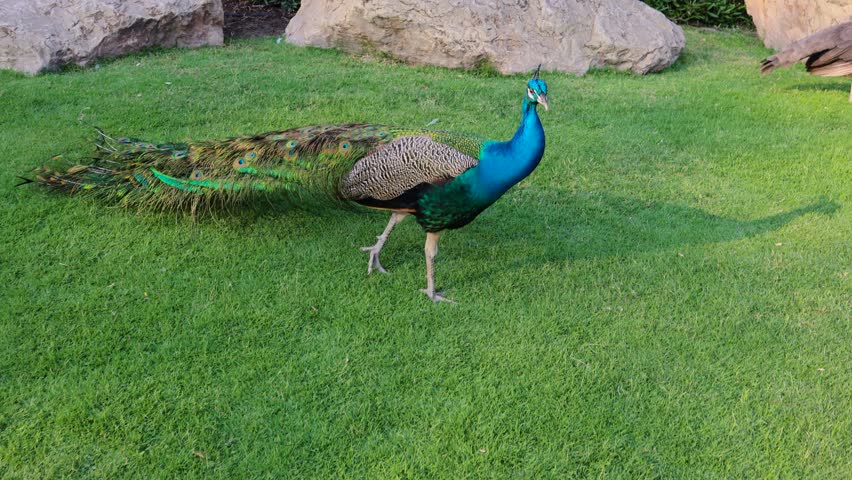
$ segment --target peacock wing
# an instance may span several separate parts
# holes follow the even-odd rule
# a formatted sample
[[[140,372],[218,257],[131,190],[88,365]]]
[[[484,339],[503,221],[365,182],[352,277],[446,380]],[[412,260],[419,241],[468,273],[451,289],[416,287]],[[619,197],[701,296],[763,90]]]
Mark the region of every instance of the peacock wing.
[[[371,199],[386,202],[397,198],[423,185],[442,185],[478,164],[476,158],[440,141],[428,134],[399,136],[357,161],[349,172],[341,178],[339,189],[342,198],[357,201]]]
[[[806,67],[807,71],[815,75],[824,76],[839,76],[852,75],[852,40],[838,45],[828,50],[823,51],[810,56],[806,62]]]
[[[791,65],[802,59],[815,55],[819,56],[822,52],[826,52],[852,41],[852,21],[850,21],[821,30],[788,45],[775,54],[762,61],[761,68],[761,74],[767,74],[777,68]]]

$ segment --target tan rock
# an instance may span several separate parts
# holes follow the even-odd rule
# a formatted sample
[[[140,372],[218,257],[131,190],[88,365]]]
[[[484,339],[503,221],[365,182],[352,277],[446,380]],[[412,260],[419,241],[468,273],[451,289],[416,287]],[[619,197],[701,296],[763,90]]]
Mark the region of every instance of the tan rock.
[[[759,36],[767,47],[778,50],[791,43],[828,27],[852,20],[852,0],[745,0],[747,10],[754,22]]]
[[[71,63],[86,65],[96,58],[111,57],[157,45],[162,46],[194,47],[204,45],[221,45],[223,41],[223,13],[221,0],[0,0],[0,68],[16,70],[31,74]]]
[[[341,48],[355,52],[382,51],[411,63],[470,68],[482,61],[490,62],[502,73],[529,72],[541,62],[545,70],[561,70],[583,75],[589,68],[608,66],[643,74],[664,69],[677,59],[685,44],[683,30],[660,13],[637,0],[507,0],[496,2],[469,0],[303,0],[300,10],[287,27],[287,41],[294,44]]]

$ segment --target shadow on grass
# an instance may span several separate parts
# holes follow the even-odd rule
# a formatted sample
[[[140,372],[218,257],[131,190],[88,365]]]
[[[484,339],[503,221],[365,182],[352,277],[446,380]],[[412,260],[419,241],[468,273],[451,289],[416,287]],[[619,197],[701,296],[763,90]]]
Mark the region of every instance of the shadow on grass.
[[[510,228],[501,225],[501,218],[486,217],[468,226],[477,242],[494,242],[507,251],[523,252],[509,264],[512,268],[531,263],[560,262],[588,258],[600,258],[629,255],[648,251],[675,250],[683,246],[721,243],[753,237],[777,230],[798,218],[808,214],[831,215],[841,207],[836,202],[825,199],[789,211],[751,220],[742,220],[717,216],[693,207],[664,203],[650,203],[631,198],[603,193],[568,195],[539,190],[535,192],[523,193],[523,197],[538,196],[539,204],[526,198],[522,201],[515,201],[509,212],[503,211],[500,216],[511,216],[513,224],[536,226],[529,229]],[[482,252],[483,258],[494,254],[487,249],[473,249]],[[548,209],[547,213],[539,213],[543,207]]]
[[[798,84],[788,87],[789,90],[806,91],[841,91],[847,93],[850,91],[850,84],[852,84],[852,80],[848,80],[841,82],[823,83],[813,84],[815,83]]]
[[[810,214],[831,215],[842,207],[837,203],[826,198],[789,211],[750,220],[721,217],[690,206],[647,201],[600,192],[568,194],[556,189],[528,188],[516,192],[491,207],[495,212],[487,213],[465,227],[449,241],[467,243],[464,255],[480,257],[483,262],[493,261],[495,252],[492,246],[506,253],[511,269],[534,263],[543,263],[630,255],[643,252],[675,250],[683,246],[722,243],[753,237],[777,230],[798,218]],[[286,209],[268,210],[250,208],[236,212],[218,212],[200,220],[217,224],[220,229],[239,232],[258,221],[274,221],[282,215],[287,215],[288,236],[301,229],[293,225],[302,225],[308,231],[315,222],[368,223],[378,233],[388,220],[385,215],[363,209],[346,212],[339,210]],[[191,222],[189,215],[179,215],[164,222]],[[421,258],[422,254],[417,247],[405,261]],[[402,251],[409,251],[413,245],[396,245]],[[162,214],[150,217],[164,219]]]
[[[500,201],[482,216],[445,241],[457,245],[454,255],[496,265],[470,278],[486,277],[505,267],[513,269],[531,265],[629,256],[644,252],[665,251],[675,252],[685,246],[723,243],[754,237],[778,230],[796,219],[809,214],[832,215],[842,207],[836,202],[824,199],[784,212],[749,220],[722,217],[691,206],[641,200],[602,192],[568,193],[552,188],[529,187],[516,191]],[[228,235],[240,235],[255,222],[284,222],[283,236],[312,235],[317,223],[345,223],[359,231],[380,232],[388,216],[360,209],[354,211],[326,210],[244,208],[201,214],[197,220],[200,224],[213,224]],[[193,236],[196,232],[189,213],[139,212],[142,216],[141,222],[168,227],[182,224]],[[395,263],[422,262],[422,245],[399,244],[397,240],[394,247]],[[134,213],[115,207],[117,214],[125,215]],[[64,197],[69,204],[82,200]],[[371,236],[356,240],[370,243]]]

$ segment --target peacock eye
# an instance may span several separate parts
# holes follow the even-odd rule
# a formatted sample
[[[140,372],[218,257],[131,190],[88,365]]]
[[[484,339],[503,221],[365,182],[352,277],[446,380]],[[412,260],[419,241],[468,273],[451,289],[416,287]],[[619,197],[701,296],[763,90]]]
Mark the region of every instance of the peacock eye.
[[[242,165],[246,162],[242,159],[239,159],[238,164]]]

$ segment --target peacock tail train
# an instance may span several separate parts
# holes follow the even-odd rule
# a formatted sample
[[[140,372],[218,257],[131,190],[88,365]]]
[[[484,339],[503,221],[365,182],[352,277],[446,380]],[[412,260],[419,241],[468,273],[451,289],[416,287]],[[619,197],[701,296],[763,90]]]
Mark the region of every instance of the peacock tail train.
[[[122,205],[146,208],[174,209],[189,206],[225,206],[260,200],[272,205],[307,206],[331,202],[339,205],[350,204],[351,200],[341,190],[341,180],[351,172],[358,161],[394,139],[426,137],[440,144],[448,146],[472,158],[478,158],[484,139],[457,133],[423,129],[409,129],[373,124],[339,124],[305,127],[216,141],[162,144],[149,143],[133,138],[113,138],[98,130],[100,135],[95,153],[86,161],[65,166],[45,165],[34,170],[35,181],[52,189],[66,193],[92,196]]]

